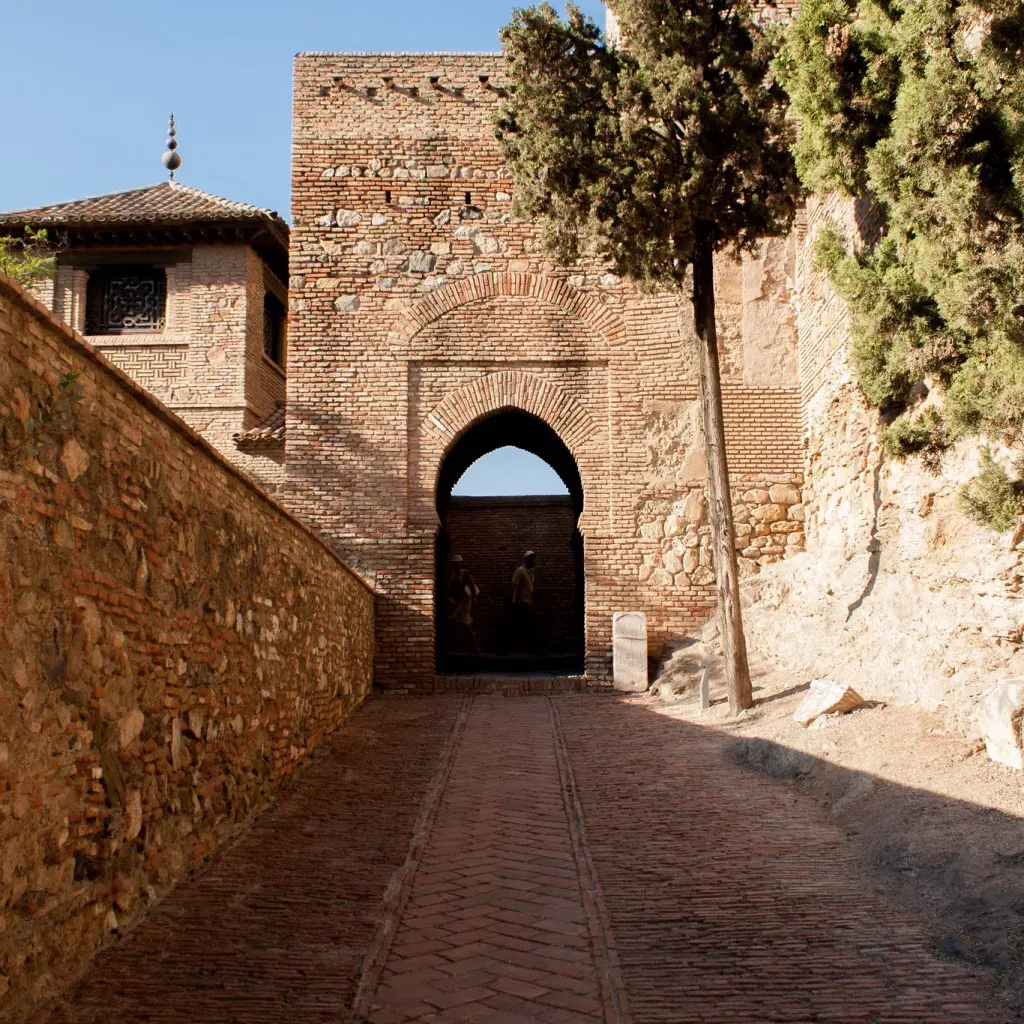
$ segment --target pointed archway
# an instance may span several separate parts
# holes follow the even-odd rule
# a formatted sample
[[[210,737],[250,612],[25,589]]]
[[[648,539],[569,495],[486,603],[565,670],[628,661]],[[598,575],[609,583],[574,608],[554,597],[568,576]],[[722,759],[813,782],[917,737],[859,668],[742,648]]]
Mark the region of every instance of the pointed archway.
[[[435,555],[435,652],[437,672],[444,675],[495,672],[504,674],[547,673],[582,674],[585,660],[584,613],[585,604],[584,543],[578,524],[584,507],[583,482],[575,459],[556,431],[541,418],[520,409],[506,408],[487,415],[467,428],[451,446],[440,465],[435,498],[439,524]],[[459,499],[452,496],[456,484],[470,466],[489,453],[512,445],[544,460],[558,474],[568,493],[564,496]],[[480,592],[473,608],[474,638],[451,619],[455,601],[451,556],[457,554],[463,556]],[[536,551],[536,592],[531,616],[516,615],[512,605],[512,576],[527,550]],[[480,651],[471,648],[475,637]]]

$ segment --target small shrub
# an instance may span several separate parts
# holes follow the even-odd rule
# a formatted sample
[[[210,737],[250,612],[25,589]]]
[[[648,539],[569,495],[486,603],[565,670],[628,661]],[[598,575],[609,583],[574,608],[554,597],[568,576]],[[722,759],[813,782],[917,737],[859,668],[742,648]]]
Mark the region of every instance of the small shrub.
[[[942,454],[948,446],[945,429],[942,421],[934,409],[930,409],[914,420],[906,413],[880,431],[879,438],[883,453],[890,459],[902,460],[913,454],[921,454],[928,469],[937,469]]]
[[[12,465],[25,455],[37,455],[59,443],[60,438],[72,429],[75,419],[75,407],[84,397],[83,387],[78,383],[79,373],[67,373],[61,376],[56,386],[47,397],[39,402],[34,414],[29,414],[21,424],[21,436],[16,440],[11,437],[11,430],[8,426],[0,437],[3,442],[2,453]]]
[[[45,230],[34,231],[26,226],[23,238],[0,237],[0,271],[22,286],[28,286],[42,279],[55,277],[57,268],[57,261],[52,252],[53,247]]]
[[[961,508],[968,517],[979,524],[1001,531],[1008,530],[1018,522],[1024,510],[1024,488],[1020,482],[1012,480],[1007,472],[995,461],[989,448],[982,450],[982,464],[980,472],[972,481],[961,488],[959,498]]]

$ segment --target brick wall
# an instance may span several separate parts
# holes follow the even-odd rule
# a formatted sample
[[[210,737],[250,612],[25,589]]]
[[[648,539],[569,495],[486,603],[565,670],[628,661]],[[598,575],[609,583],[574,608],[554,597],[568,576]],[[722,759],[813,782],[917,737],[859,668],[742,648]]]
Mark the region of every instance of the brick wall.
[[[664,525],[679,518],[706,477],[697,411],[697,374],[691,307],[684,295],[641,295],[592,260],[560,269],[541,253],[537,226],[511,216],[511,178],[499,155],[491,120],[506,82],[504,61],[496,54],[353,55],[303,54],[296,59],[294,118],[286,503],[374,582],[379,592],[377,678],[390,689],[425,690],[433,686],[434,545],[438,527],[435,487],[445,455],[479,421],[511,407],[539,416],[555,430],[576,461],[585,494],[580,526],[586,545],[586,666],[593,683],[610,682],[612,613],[632,609],[648,611],[652,650],[699,625],[715,605],[702,518],[669,537]],[[717,265],[726,409],[734,483],[747,525],[744,568],[749,572],[802,546],[802,460],[795,328],[791,303],[795,254],[793,239],[767,242],[742,262],[723,256]],[[771,501],[770,488],[785,488],[785,502]]]
[[[331,550],[256,489],[185,425],[6,279],[0,277],[0,633],[0,1019],[15,1020],[73,976],[87,958],[231,834],[362,700],[371,686],[374,624],[373,595]],[[78,372],[84,393],[71,430],[38,453],[13,454],[26,420],[64,372]]]
[[[576,528],[576,516],[570,497],[464,497],[451,499],[445,519],[452,554],[462,554],[481,592],[474,608],[476,636],[484,653],[505,653],[511,641],[510,626],[511,579],[526,550],[533,549],[537,554],[535,609],[538,615],[535,652],[540,654],[571,655],[578,649],[577,634],[579,624],[577,604],[576,563],[572,546]]]
[[[284,480],[280,459],[238,452],[232,436],[258,424],[286,397],[285,373],[263,356],[263,298],[268,291],[286,303],[287,290],[255,251],[246,245],[196,245],[183,251],[149,253],[154,263],[167,267],[167,328],[157,333],[94,336],[88,339],[98,350],[192,426],[220,452],[275,494]],[[75,330],[83,331],[90,260],[117,259],[114,254],[90,250],[64,254],[47,304]],[[133,252],[131,259],[146,259],[146,252]]]

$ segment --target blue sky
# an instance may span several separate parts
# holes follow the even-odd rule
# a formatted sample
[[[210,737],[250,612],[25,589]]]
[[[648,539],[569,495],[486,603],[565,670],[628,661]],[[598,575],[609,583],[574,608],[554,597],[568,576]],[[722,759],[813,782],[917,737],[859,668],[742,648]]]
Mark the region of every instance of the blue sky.
[[[292,58],[300,50],[366,50],[371,51],[498,50],[497,30],[508,21],[514,4],[506,0],[251,0],[0,0],[0,61],[8,97],[0,106],[0,210],[11,210],[157,183],[165,177],[160,162],[169,112],[177,116],[183,164],[178,180],[214,193],[288,213]],[[581,0],[581,8],[603,20],[603,3]]]
[[[177,179],[207,191],[289,214],[291,75],[293,54],[306,50],[369,51],[498,50],[497,30],[508,21],[514,4],[507,0],[290,0],[176,0],[172,4],[148,0],[0,0],[0,61],[8,97],[0,107],[0,211],[13,210],[154,184],[166,178],[161,163],[169,112],[176,114],[183,165]],[[552,493],[562,490],[546,465],[519,450],[505,451],[470,469],[459,493]],[[603,2],[580,0],[579,6],[603,23]]]
[[[568,494],[568,490],[563,481],[548,464],[533,454],[514,447],[506,447],[493,452],[474,463],[459,480],[452,492],[456,496],[491,495],[537,495]]]

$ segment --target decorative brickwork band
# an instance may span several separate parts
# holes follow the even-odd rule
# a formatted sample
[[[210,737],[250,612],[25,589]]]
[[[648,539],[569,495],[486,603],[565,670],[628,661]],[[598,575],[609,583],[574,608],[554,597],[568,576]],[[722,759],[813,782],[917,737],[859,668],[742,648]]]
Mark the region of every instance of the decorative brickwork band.
[[[444,285],[401,314],[391,331],[388,339],[392,352],[399,357],[413,357],[412,341],[421,330],[463,305],[496,297],[507,296],[532,298],[566,310],[590,327],[612,346],[625,339],[625,327],[618,315],[602,303],[596,296],[582,292],[561,279],[539,275],[506,272],[480,274]]]

